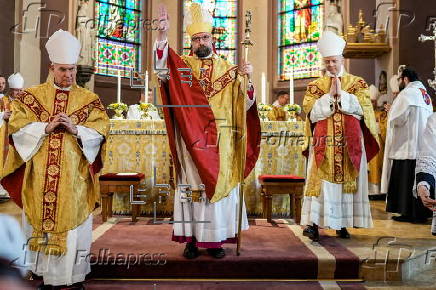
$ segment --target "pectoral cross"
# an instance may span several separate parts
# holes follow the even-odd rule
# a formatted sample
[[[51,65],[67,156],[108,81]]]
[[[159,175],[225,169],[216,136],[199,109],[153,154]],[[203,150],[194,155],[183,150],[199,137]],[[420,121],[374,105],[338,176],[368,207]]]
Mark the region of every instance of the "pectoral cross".
[[[426,36],[422,34],[419,36],[418,40],[421,42],[430,41],[434,41],[435,47],[435,67],[433,71],[433,73],[435,76],[435,78],[433,80],[429,79],[428,82],[429,86],[435,90],[436,90],[436,19],[434,22],[430,24],[429,30],[433,29],[433,36]]]

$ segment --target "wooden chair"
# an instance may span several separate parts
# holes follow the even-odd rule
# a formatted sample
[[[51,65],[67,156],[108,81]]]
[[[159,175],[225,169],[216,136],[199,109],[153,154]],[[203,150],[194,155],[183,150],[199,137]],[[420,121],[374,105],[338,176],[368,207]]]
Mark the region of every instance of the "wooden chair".
[[[101,175],[99,179],[100,185],[100,189],[102,201],[102,218],[103,222],[106,222],[108,217],[112,217],[112,204],[113,196],[114,192],[125,193],[130,194],[130,186],[134,185],[133,186],[133,201],[140,201],[140,198],[136,195],[138,195],[138,188],[141,182],[144,180],[145,176],[143,173],[138,173],[118,175],[117,173],[106,173],[108,174]],[[131,204],[132,219],[133,223],[137,221],[137,216],[140,215],[140,204],[135,204]]]
[[[305,179],[301,177],[290,175],[260,175],[258,178],[262,188],[261,194],[262,200],[263,217],[267,219],[268,223],[272,221],[272,196],[275,194],[289,194],[290,198],[290,209],[297,224],[300,224],[301,214],[302,201]]]

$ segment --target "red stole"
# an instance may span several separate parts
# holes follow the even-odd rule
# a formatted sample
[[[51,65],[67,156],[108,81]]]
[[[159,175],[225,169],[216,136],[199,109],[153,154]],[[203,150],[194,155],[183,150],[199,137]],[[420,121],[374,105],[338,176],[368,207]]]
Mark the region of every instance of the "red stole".
[[[366,126],[363,121],[360,121],[353,116],[344,114],[344,137],[343,141],[351,161],[356,170],[360,169],[361,158],[362,154],[361,139],[362,134],[364,138],[364,143],[367,160],[368,163],[374,156],[376,156],[379,150],[379,145]],[[319,169],[325,157],[326,146],[333,146],[333,136],[327,139],[327,119],[315,123],[313,146],[314,144],[314,151],[316,164]],[[332,140],[327,144],[326,140]]]

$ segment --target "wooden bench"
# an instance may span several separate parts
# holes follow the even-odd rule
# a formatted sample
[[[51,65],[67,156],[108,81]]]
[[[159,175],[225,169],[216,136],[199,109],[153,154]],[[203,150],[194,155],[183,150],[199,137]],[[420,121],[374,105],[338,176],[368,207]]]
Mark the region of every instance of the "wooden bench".
[[[99,177],[101,197],[102,201],[102,218],[103,222],[106,222],[108,217],[112,217],[112,204],[113,196],[114,192],[121,193],[126,193],[130,194],[130,187],[133,186],[133,201],[140,201],[140,198],[138,196],[138,188],[141,182],[144,180],[145,176],[143,173],[121,174],[113,173],[107,173]],[[132,203],[131,205],[132,219],[133,223],[137,221],[137,216],[140,215],[140,204],[136,204]]]
[[[301,177],[290,175],[260,175],[258,178],[262,188],[261,194],[262,200],[263,217],[267,219],[268,223],[272,221],[272,196],[276,194],[289,194],[290,198],[290,205],[291,217],[292,213],[296,223],[298,224],[300,223],[302,202],[305,179]]]

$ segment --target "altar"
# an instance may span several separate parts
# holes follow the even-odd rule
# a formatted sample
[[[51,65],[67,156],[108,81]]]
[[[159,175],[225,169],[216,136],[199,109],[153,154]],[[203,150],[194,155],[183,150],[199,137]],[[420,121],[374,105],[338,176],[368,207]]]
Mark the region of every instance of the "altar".
[[[156,205],[156,211],[158,215],[170,216],[173,208],[174,189],[169,186],[170,180],[171,157],[166,134],[165,124],[163,120],[111,120],[109,134],[106,145],[103,173],[116,172],[143,172],[146,177],[143,185],[143,191],[138,194],[145,195],[140,199],[146,203],[141,206],[141,214],[151,215],[154,213],[154,205]],[[304,135],[304,122],[265,121],[261,122],[262,134],[261,149],[259,158],[255,168],[250,175],[246,178],[244,187],[245,199],[248,215],[258,215],[262,213],[262,208],[259,183],[257,177],[262,174],[290,174],[305,176],[306,159],[302,155],[302,147]],[[113,212],[119,214],[130,214],[130,196],[126,194],[115,194],[113,202]],[[289,195],[273,196],[273,213],[286,216],[289,212]],[[170,193],[165,195],[166,188],[170,188]]]

